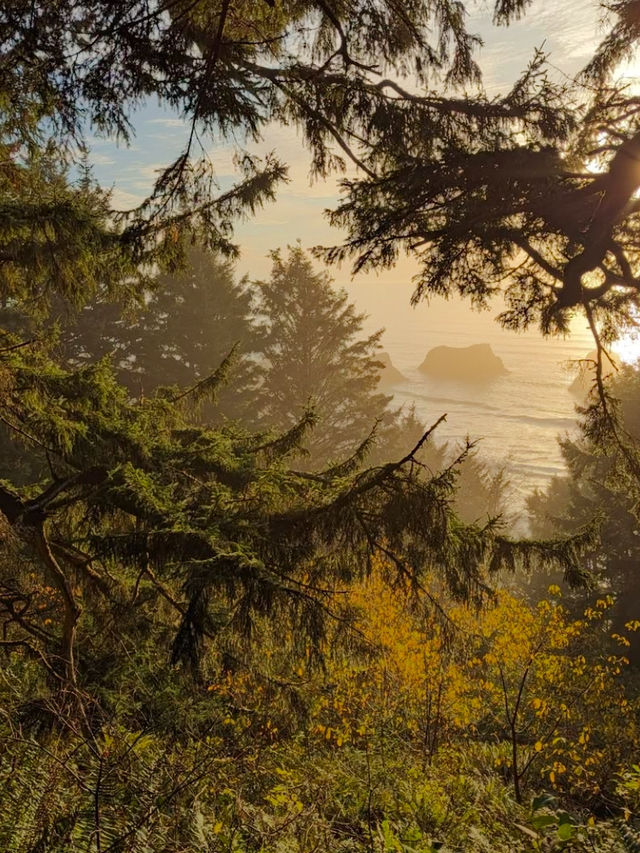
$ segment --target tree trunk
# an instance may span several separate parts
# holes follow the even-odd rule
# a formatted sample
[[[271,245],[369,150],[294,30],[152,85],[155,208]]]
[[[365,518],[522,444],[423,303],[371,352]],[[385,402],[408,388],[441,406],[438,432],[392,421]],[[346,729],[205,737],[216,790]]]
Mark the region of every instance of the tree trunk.
[[[62,597],[64,610],[63,618],[60,656],[65,679],[75,686],[76,682],[75,649],[75,640],[77,624],[81,613],[81,609],[75,600],[71,584],[53,554],[44,530],[44,524],[40,524],[34,530],[36,551],[44,564],[53,584]]]

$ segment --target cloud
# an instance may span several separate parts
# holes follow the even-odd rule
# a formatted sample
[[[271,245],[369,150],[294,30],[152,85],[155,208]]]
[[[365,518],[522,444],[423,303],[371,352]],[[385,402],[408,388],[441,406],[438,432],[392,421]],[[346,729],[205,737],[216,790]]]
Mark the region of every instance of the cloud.
[[[116,186],[111,192],[110,204],[113,210],[121,212],[130,210],[140,205],[144,200],[145,196],[128,192]]]
[[[162,117],[160,118],[147,119],[144,123],[146,125],[158,125],[170,128],[175,127],[183,129],[187,126],[187,122],[181,118]]]
[[[89,159],[92,165],[97,166],[106,166],[115,165],[116,161],[112,157],[102,153],[91,150],[89,155]]]
[[[483,71],[485,88],[491,96],[506,91],[522,72],[535,49],[542,46],[554,68],[560,75],[572,77],[585,65],[602,36],[600,21],[600,6],[595,2],[589,4],[582,0],[565,0],[561,4],[555,0],[535,0],[525,16],[508,27],[497,27],[493,25],[486,11],[470,16],[468,29],[479,32],[484,41],[484,46],[479,53],[480,64]]]

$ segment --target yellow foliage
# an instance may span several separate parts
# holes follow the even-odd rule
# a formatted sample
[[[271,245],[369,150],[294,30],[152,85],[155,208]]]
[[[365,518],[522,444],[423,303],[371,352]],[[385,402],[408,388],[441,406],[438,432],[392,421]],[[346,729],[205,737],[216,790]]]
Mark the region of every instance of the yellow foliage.
[[[450,605],[444,614],[416,604],[405,590],[390,590],[379,571],[350,592],[349,602],[360,614],[357,625],[379,652],[356,667],[352,661],[333,662],[327,677],[332,685],[332,702],[318,701],[313,714],[327,726],[324,737],[334,744],[400,736],[425,752],[426,758],[443,743],[475,737],[480,730],[493,740],[516,741],[516,765],[510,773],[543,775],[551,784],[568,790],[600,791],[604,775],[617,772],[611,756],[593,749],[592,733],[598,732],[598,742],[633,743],[637,736],[633,704],[626,699],[620,676],[626,661],[619,657],[584,656],[583,649],[590,632],[599,630],[613,599],[603,598],[580,619],[572,619],[559,601],[559,590],[549,589],[555,600],[544,600],[534,607],[507,591],[498,592],[493,606],[478,612],[460,605]]]
[[[621,677],[626,658],[586,651],[593,636],[602,635],[611,598],[601,599],[576,620],[560,602],[559,589],[548,590],[553,597],[534,606],[504,590],[498,592],[492,605],[479,612],[444,600],[427,578],[422,581],[437,607],[424,596],[417,600],[404,588],[391,589],[385,580],[385,566],[378,565],[367,580],[353,586],[340,600],[340,606],[356,614],[354,629],[368,651],[327,656],[323,673],[312,671],[308,655],[287,664],[286,682],[299,682],[308,710],[307,738],[320,749],[345,749],[350,745],[369,750],[390,749],[398,739],[429,761],[441,746],[482,740],[497,747],[490,764],[501,776],[524,783],[532,776],[566,792],[598,793],[618,774],[638,738],[636,703],[626,698]],[[265,689],[246,673],[234,673],[208,688],[218,696],[229,696],[236,705],[253,709],[245,724],[270,743],[280,736]],[[265,650],[263,660],[273,667],[277,663]]]

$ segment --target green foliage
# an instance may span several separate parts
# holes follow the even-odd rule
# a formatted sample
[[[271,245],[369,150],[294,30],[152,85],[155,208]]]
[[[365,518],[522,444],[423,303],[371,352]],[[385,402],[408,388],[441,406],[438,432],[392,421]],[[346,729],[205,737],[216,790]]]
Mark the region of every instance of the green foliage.
[[[122,241],[112,219],[109,195],[96,186],[86,168],[75,183],[70,182],[67,164],[57,148],[33,128],[24,129],[25,138],[19,135],[5,111],[0,122],[0,155],[4,164],[0,178],[0,254],[2,261],[0,280],[2,310],[27,311],[30,316],[45,314],[54,296],[77,306],[98,290],[111,297],[118,293],[127,299],[145,280],[144,269],[134,261],[131,250]]]
[[[331,222],[348,230],[346,242],[325,252],[333,260],[355,257],[355,270],[391,266],[403,250],[418,258],[421,267],[413,300],[456,293],[482,308],[499,292],[508,306],[499,318],[507,328],[520,329],[536,323],[545,334],[566,333],[573,315],[583,314],[592,328],[610,340],[633,324],[638,311],[638,208],[635,199],[640,180],[635,165],[640,144],[637,98],[625,80],[615,81],[616,64],[625,56],[630,58],[638,37],[635,3],[625,2],[612,5],[613,28],[583,74],[561,85],[549,70],[543,52],[539,50],[509,92],[490,100],[482,93],[444,103],[424,91],[394,86],[396,96],[385,131],[375,125],[361,146],[366,168],[356,177],[345,182],[343,202],[331,213]]]
[[[297,249],[275,259],[273,280],[262,285],[263,353],[274,378],[260,407],[279,429],[252,433],[229,419],[216,427],[197,408],[219,392],[230,366],[232,345],[193,331],[197,314],[215,315],[207,282],[218,280],[218,298],[246,332],[247,290],[217,258],[234,255],[233,222],[272,198],[286,168],[272,155],[260,163],[235,140],[256,139],[271,120],[301,127],[316,176],[344,166],[334,144],[361,167],[334,221],[347,223],[361,265],[393,260],[396,236],[425,252],[424,290],[458,290],[480,303],[512,272],[510,325],[541,319],[544,329],[563,328],[568,312],[581,298],[591,321],[600,311],[609,337],[635,304],[635,210],[625,208],[635,187],[621,164],[635,145],[636,105],[615,92],[575,111],[537,59],[504,99],[406,92],[394,81],[415,73],[424,90],[438,75],[449,83],[480,83],[461,6],[445,2],[264,2],[214,0],[170,2],[9,2],[3,16],[0,239],[3,326],[0,353],[0,418],[29,465],[9,464],[0,488],[0,651],[6,657],[0,679],[0,846],[13,851],[306,851],[475,849],[505,851],[635,845],[636,779],[627,744],[637,743],[634,710],[620,686],[621,658],[599,661],[581,626],[513,601],[481,621],[462,604],[480,606],[493,597],[489,583],[503,569],[561,567],[571,582],[583,581],[592,530],[558,541],[511,542],[492,519],[463,524],[451,507],[457,472],[470,447],[440,472],[427,469],[422,456],[432,429],[390,460],[365,469],[373,422],[388,405],[375,386],[377,336],[358,341],[362,320]],[[92,131],[131,139],[131,110],[150,95],[181,114],[189,127],[185,148],[160,174],[150,197],[134,211],[115,213],[86,168],[82,134]],[[45,314],[89,303],[107,334],[109,351],[101,353],[80,319],[75,339],[42,327]],[[361,630],[356,581],[379,579],[378,598],[405,588],[402,609],[379,611],[374,642]],[[537,755],[549,782],[564,799],[579,798],[574,816],[546,802],[530,811],[519,802]],[[239,180],[222,192],[206,158],[196,155],[200,139],[234,141]],[[335,433],[317,453],[332,463],[312,472],[289,467],[291,456],[322,432],[323,407],[332,409]],[[593,720],[598,742],[577,733],[563,706],[558,674],[588,698],[575,718]],[[292,372],[293,348],[303,340],[306,355],[321,343],[326,360],[306,359],[305,369],[323,366],[309,388]],[[585,416],[589,438],[612,438],[603,394]],[[604,765],[566,786],[556,779],[584,756]],[[472,634],[461,647],[446,630],[445,599],[456,605],[457,623]],[[299,417],[274,408],[283,385],[298,395]],[[112,298],[141,309],[133,323],[109,317]],[[163,359],[169,366],[141,394],[129,374],[154,371]],[[615,148],[599,153],[603,174],[583,170],[602,134]],[[508,22],[525,3],[497,2],[496,19]],[[184,264],[194,237],[210,255],[191,251],[192,271],[166,280]],[[592,834],[587,813],[593,804],[607,813]],[[429,626],[428,638],[408,619],[414,606]],[[326,391],[316,414],[301,397]],[[407,637],[406,653],[392,662],[389,647]],[[516,247],[528,255],[525,265],[510,268]],[[364,662],[375,662],[373,686],[366,687]],[[348,699],[355,671],[362,689],[355,698]],[[364,388],[357,410],[342,405]],[[550,738],[525,742],[541,726]],[[586,648],[570,649],[569,629]],[[434,701],[434,684],[452,701]],[[302,288],[290,303],[284,286]],[[334,665],[347,658],[347,677]]]
[[[179,0],[166,8],[144,0],[136,0],[118,11],[106,0],[88,4],[82,0],[57,0],[25,8],[13,2],[1,25],[3,42],[12,45],[3,58],[4,104],[30,103],[37,120],[45,120],[72,157],[74,143],[88,130],[129,141],[133,134],[131,114],[143,99],[157,97],[162,105],[183,115],[189,129],[184,148],[176,160],[161,171],[150,198],[124,218],[124,240],[143,255],[152,254],[170,265],[180,259],[191,233],[202,232],[210,250],[234,252],[230,239],[234,220],[269,200],[287,172],[283,164],[271,156],[261,163],[244,149],[242,140],[257,140],[269,121],[298,126],[312,154],[313,172],[322,175],[345,164],[335,145],[357,161],[349,140],[388,128],[390,115],[397,107],[392,86],[377,87],[379,69],[393,76],[415,73],[424,86],[436,73],[455,83],[478,79],[478,70],[471,53],[479,41],[466,31],[463,10],[446,2],[436,4],[415,0],[400,9],[393,1],[371,5],[354,0],[335,6],[319,0],[298,0],[294,3],[207,0],[194,4]],[[221,193],[203,143],[212,139],[234,143],[240,180]],[[438,98],[443,110],[448,100]],[[511,12],[525,4],[519,0]]]
[[[311,468],[333,463],[353,453],[365,436],[374,431],[360,454],[361,461],[387,461],[402,453],[419,439],[421,431],[414,416],[389,409],[390,397],[378,392],[381,363],[375,358],[379,354],[382,330],[368,337],[362,337],[363,314],[357,314],[345,291],[335,291],[327,273],[316,271],[300,246],[290,247],[284,260],[278,251],[272,254],[273,267],[270,279],[259,283],[254,310],[261,324],[258,352],[263,377],[256,395],[257,423],[282,431],[290,429],[298,420],[306,407],[311,405],[317,413],[317,421],[306,442],[309,456],[304,465]]]
[[[70,372],[50,361],[45,347],[9,349],[2,358],[7,377],[4,399],[7,421],[51,471],[43,483],[32,482],[19,491],[4,488],[4,514],[43,572],[63,599],[58,630],[44,632],[32,600],[32,582],[7,563],[5,580],[12,597],[31,603],[17,624],[10,615],[11,642],[24,643],[55,661],[62,643],[65,666],[72,669],[76,629],[82,633],[81,668],[89,673],[93,642],[82,626],[93,606],[121,608],[134,578],[146,606],[150,596],[172,604],[175,629],[173,659],[198,663],[204,638],[216,635],[211,613],[221,607],[230,623],[249,635],[255,613],[295,624],[302,637],[320,640],[326,631],[327,597],[338,584],[367,572],[374,553],[392,554],[399,574],[417,580],[428,566],[437,566],[450,590],[461,599],[481,601],[486,591],[486,574],[510,562],[514,548],[492,528],[463,527],[448,506],[453,482],[451,475],[429,478],[414,461],[420,445],[397,462],[366,470],[341,466],[313,476],[284,467],[292,438],[275,443],[231,425],[217,430],[193,425],[189,420],[190,394],[160,395],[131,402],[105,360]],[[549,548],[516,546],[523,560],[547,560]],[[107,600],[94,601],[89,591],[96,584]],[[135,626],[136,595],[130,604]]]
[[[412,411],[391,410],[389,397],[378,392],[380,364],[376,359],[381,332],[367,338],[361,338],[363,316],[356,313],[345,293],[335,293],[327,274],[316,272],[300,248],[292,249],[286,263],[276,253],[271,281],[249,285],[247,279],[236,284],[231,265],[194,246],[188,251],[185,271],[157,276],[135,313],[103,298],[92,302],[74,316],[52,314],[51,319],[61,324],[57,350],[71,365],[80,366],[109,355],[119,381],[136,397],[152,394],[162,386],[192,386],[191,402],[207,388],[207,377],[235,351],[224,382],[216,381],[215,406],[206,401],[200,408],[200,420],[208,424],[237,419],[247,427],[294,433],[306,408],[315,410],[314,430],[305,430],[306,441],[296,445],[304,468],[322,467],[350,457],[352,467],[401,457],[421,436],[423,429]],[[443,460],[434,458],[432,467],[435,471]],[[479,468],[475,476],[484,478]]]
[[[613,593],[617,599],[612,612],[614,633],[624,634],[626,624],[639,619],[637,562],[638,556],[638,509],[640,498],[637,473],[637,442],[640,437],[638,367],[625,366],[608,384],[604,398],[593,392],[586,405],[581,409],[580,436],[578,440],[565,439],[560,444],[568,471],[567,477],[555,480],[546,492],[533,494],[528,501],[534,535],[573,534],[596,518],[601,526],[601,545],[589,558],[594,578],[598,578],[602,591]],[[630,657],[637,666],[639,651],[637,637],[631,637]]]
[[[242,690],[198,689],[175,673],[152,677],[139,658],[120,682],[132,695],[123,695],[118,719],[104,720],[89,733],[34,730],[24,713],[17,726],[19,698],[33,691],[33,667],[14,664],[6,669],[1,696],[15,723],[2,722],[0,772],[0,840],[5,850],[90,851],[234,851],[336,851],[455,851],[467,849],[497,853],[545,851],[632,851],[637,831],[631,819],[600,819],[545,792],[520,807],[490,759],[492,746],[473,740],[441,747],[429,763],[379,717],[372,735],[341,746],[311,737],[303,716],[286,730],[277,729],[275,719],[283,690],[265,681],[245,686],[250,705],[241,702]],[[300,679],[299,690],[309,692],[307,679]]]
[[[222,413],[228,418],[247,417],[247,410],[255,396],[250,392],[258,383],[259,367],[249,356],[259,342],[258,330],[251,314],[251,299],[246,279],[236,284],[231,264],[193,245],[187,252],[185,269],[179,272],[161,274],[153,280],[141,306],[133,313],[109,300],[106,294],[70,318],[63,318],[61,355],[72,364],[79,365],[110,355],[119,381],[136,397],[152,395],[160,386],[188,386],[205,380],[236,347],[237,357],[226,385],[231,386],[228,390],[219,386],[216,407],[206,406],[202,416],[208,421]]]

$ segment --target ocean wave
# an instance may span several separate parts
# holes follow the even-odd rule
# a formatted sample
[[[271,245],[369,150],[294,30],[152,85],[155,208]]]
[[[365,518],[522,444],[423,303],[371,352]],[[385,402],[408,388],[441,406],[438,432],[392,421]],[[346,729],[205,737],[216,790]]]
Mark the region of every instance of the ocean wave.
[[[427,402],[435,406],[447,409],[455,409],[457,414],[468,412],[472,415],[479,411],[491,413],[498,419],[544,427],[553,427],[557,429],[574,429],[577,420],[565,416],[516,414],[505,412],[503,407],[498,406],[475,400],[450,398],[417,393],[408,391],[399,390],[394,396],[403,397],[406,402],[417,401]]]
[[[492,412],[501,413],[502,408],[475,400],[450,398],[418,393],[398,387],[394,392],[394,396],[402,396],[412,400],[420,400],[434,404],[447,406],[451,405],[466,409],[475,410],[479,409]]]
[[[502,414],[501,417],[506,420],[534,425],[535,426],[549,426],[558,429],[572,429],[576,427],[576,420],[564,417],[521,415]]]
[[[521,461],[513,462],[509,465],[509,470],[519,473],[526,473],[529,477],[536,474],[542,478],[547,480],[553,476],[562,475],[566,473],[566,469],[563,464],[553,465],[538,465]]]

